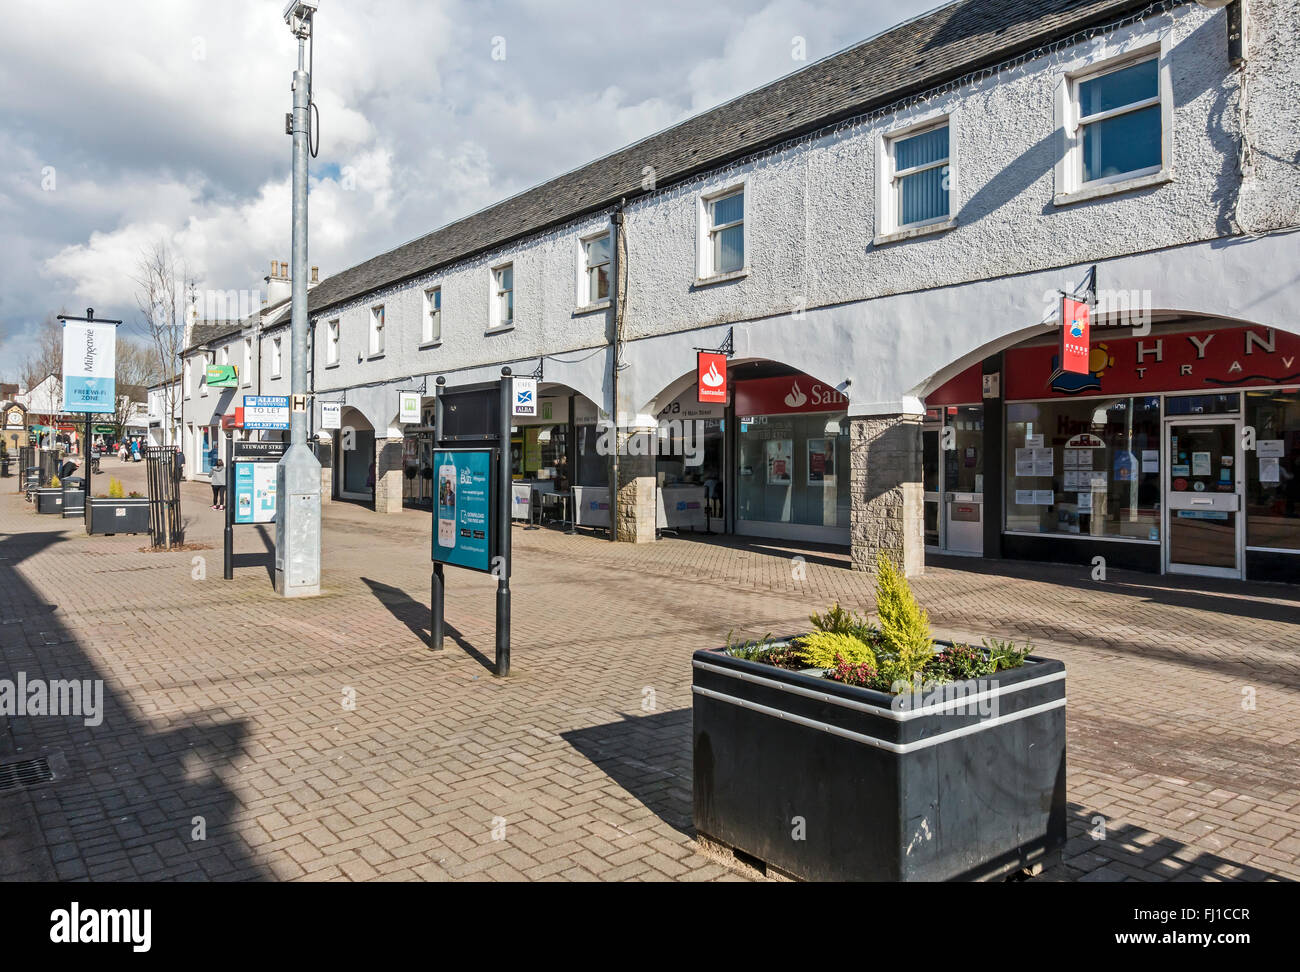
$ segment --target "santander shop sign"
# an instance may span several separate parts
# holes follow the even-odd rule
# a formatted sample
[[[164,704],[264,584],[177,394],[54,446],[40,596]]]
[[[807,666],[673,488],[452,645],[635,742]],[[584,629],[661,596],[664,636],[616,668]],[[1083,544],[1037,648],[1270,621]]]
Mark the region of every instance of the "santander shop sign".
[[[736,413],[740,416],[838,411],[847,409],[848,398],[833,387],[807,375],[796,375],[751,380],[736,383],[735,400]]]

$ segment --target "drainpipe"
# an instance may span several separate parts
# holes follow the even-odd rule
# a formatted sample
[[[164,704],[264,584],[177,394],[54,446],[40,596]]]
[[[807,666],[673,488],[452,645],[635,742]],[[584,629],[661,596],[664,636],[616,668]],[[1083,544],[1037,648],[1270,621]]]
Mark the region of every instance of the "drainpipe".
[[[625,239],[622,231],[624,218],[623,209],[625,201],[621,199],[611,215],[611,256],[613,271],[613,282],[611,306],[611,362],[611,420],[613,428],[612,442],[614,447],[609,458],[610,532],[610,542],[617,542],[617,509],[619,482],[618,376],[621,365],[622,312],[623,308],[622,280],[623,260],[620,253]]]

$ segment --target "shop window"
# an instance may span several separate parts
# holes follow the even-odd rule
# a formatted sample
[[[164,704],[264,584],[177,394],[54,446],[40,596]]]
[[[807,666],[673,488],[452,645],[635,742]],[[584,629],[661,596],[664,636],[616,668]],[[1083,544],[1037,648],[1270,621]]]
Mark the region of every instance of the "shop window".
[[[1144,540],[1160,539],[1160,479],[1161,415],[1158,397],[1008,403],[1006,453],[1006,530],[1013,532],[1064,534]]]
[[[845,412],[748,416],[740,419],[738,439],[737,515],[741,520],[845,528],[849,526],[850,501],[848,425]]]
[[[1245,452],[1246,480],[1247,545],[1251,547],[1300,551],[1300,389],[1283,391],[1252,391],[1246,393],[1246,424],[1255,430],[1255,452]]]

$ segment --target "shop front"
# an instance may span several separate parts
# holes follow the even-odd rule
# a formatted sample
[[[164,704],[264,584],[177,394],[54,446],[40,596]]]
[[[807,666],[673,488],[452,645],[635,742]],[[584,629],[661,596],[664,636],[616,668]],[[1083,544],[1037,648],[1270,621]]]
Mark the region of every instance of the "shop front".
[[[734,530],[736,534],[849,545],[850,501],[848,398],[832,386],[806,374],[790,373],[735,382],[734,410],[736,417]]]
[[[1300,336],[1284,332],[1201,321],[1166,325],[1143,337],[1108,337],[1103,329],[1094,333],[1087,375],[1061,372],[1052,339],[1014,347],[1001,354],[1002,423],[982,430],[982,447],[1000,469],[1001,490],[983,494],[982,515],[1001,518],[1000,554],[1007,557],[1094,564],[1102,556],[1108,565],[1160,572],[1258,580],[1300,581]],[[963,488],[976,486],[982,458],[970,462],[970,443],[959,430],[974,423],[971,406],[941,404],[970,393],[953,387],[961,375],[926,399],[929,410],[925,468],[927,500],[933,479],[945,491],[954,471]],[[935,537],[931,525],[941,514],[927,508],[927,537],[939,549],[954,549],[944,541],[953,524],[947,514]],[[954,420],[959,431],[944,438],[943,429]]]

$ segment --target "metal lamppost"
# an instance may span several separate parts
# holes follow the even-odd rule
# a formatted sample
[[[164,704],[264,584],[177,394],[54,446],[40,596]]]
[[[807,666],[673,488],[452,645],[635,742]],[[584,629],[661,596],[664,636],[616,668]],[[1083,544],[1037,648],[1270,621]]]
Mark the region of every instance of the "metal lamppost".
[[[317,0],[290,0],[283,17],[298,41],[298,64],[293,76],[293,110],[286,127],[293,139],[291,289],[291,386],[290,445],[277,467],[276,561],[275,566],[276,591],[285,597],[312,596],[320,594],[321,500],[320,493],[320,463],[307,444],[307,299],[308,265],[307,211],[308,197],[308,159],[311,137],[311,78],[306,46],[312,39],[313,18],[318,6]]]

